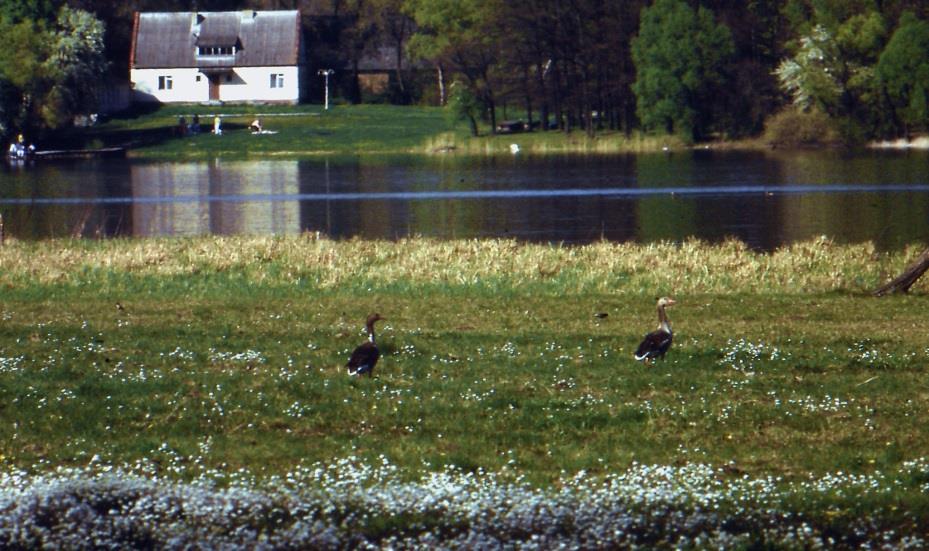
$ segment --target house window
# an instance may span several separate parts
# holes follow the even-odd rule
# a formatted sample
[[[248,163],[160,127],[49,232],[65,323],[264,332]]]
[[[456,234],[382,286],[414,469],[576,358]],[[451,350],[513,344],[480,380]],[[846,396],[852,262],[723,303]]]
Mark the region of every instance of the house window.
[[[284,75],[280,73],[272,73],[270,76],[270,88],[284,88]]]
[[[158,90],[173,90],[173,80],[172,76],[163,75],[158,77]]]
[[[199,56],[227,56],[235,54],[235,46],[199,46],[197,52]]]
[[[195,78],[196,82],[200,82],[201,80],[201,75],[197,74]]]

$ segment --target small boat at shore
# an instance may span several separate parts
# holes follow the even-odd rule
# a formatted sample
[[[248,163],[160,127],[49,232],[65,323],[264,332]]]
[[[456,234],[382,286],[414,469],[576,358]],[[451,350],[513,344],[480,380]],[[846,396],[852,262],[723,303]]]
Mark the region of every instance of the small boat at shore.
[[[7,157],[7,161],[14,164],[19,164],[30,161],[54,159],[81,159],[104,158],[124,158],[127,150],[123,147],[108,147],[106,148],[63,150],[31,150],[27,151],[22,154],[15,154],[11,152]]]
[[[108,147],[104,148],[65,150],[37,150],[32,154],[32,158],[37,159],[65,159],[98,158],[122,158],[126,156],[126,149],[123,147]]]

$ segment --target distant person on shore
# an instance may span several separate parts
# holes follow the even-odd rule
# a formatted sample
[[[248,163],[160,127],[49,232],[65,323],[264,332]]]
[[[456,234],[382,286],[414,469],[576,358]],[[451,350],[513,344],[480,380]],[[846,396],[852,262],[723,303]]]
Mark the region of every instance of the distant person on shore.
[[[11,142],[8,153],[11,158],[24,159],[28,153],[32,153],[34,150],[34,146],[30,145],[27,151],[23,134],[18,134],[16,142]]]
[[[189,129],[192,134],[199,134],[201,130],[199,115],[194,113],[192,120],[192,122]]]
[[[216,135],[221,135],[222,133],[221,120],[220,118],[217,114],[214,118],[213,123],[213,133]]]

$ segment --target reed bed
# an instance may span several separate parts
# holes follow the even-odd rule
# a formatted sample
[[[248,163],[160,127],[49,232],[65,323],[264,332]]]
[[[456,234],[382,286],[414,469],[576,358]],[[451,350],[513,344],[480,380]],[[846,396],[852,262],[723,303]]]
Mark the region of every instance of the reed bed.
[[[553,130],[548,132],[488,135],[478,137],[468,136],[460,132],[443,132],[427,139],[424,148],[426,153],[445,154],[453,152],[468,155],[513,155],[511,144],[517,144],[520,155],[571,154],[604,154],[656,152],[674,150],[684,150],[692,147],[676,136],[666,135],[656,136],[637,132],[627,136],[619,132],[600,132],[591,137],[581,130],[568,133]]]
[[[9,241],[0,249],[0,284],[9,287],[37,285],[73,285],[114,278],[182,277],[233,274],[249,284],[261,286],[299,286],[326,290],[347,286],[379,289],[395,285],[518,289],[523,287],[560,293],[604,292],[642,294],[759,293],[866,292],[900,271],[923,247],[918,244],[898,251],[878,252],[872,244],[839,244],[825,238],[794,244],[769,253],[750,250],[742,242],[731,240],[716,245],[694,240],[645,244],[598,242],[579,246],[523,243],[512,240],[464,240],[442,241],[418,238],[395,241],[333,241],[314,234],[282,237],[233,237],[90,241],[85,240]]]

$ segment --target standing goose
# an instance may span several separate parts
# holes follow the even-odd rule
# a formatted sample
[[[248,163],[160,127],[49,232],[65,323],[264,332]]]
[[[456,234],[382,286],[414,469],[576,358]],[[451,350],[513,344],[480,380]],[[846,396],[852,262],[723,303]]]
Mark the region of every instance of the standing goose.
[[[649,360],[656,358],[663,358],[670,347],[672,342],[673,334],[669,320],[665,311],[666,307],[674,305],[675,301],[671,298],[667,297],[663,297],[657,300],[657,306],[659,322],[657,330],[647,334],[635,352],[635,359],[648,363]]]
[[[380,353],[375,343],[375,337],[374,326],[375,322],[385,319],[377,313],[369,315],[366,321],[366,327],[368,335],[368,340],[354,349],[346,366],[350,375],[362,375],[366,374],[370,376],[380,356]]]

